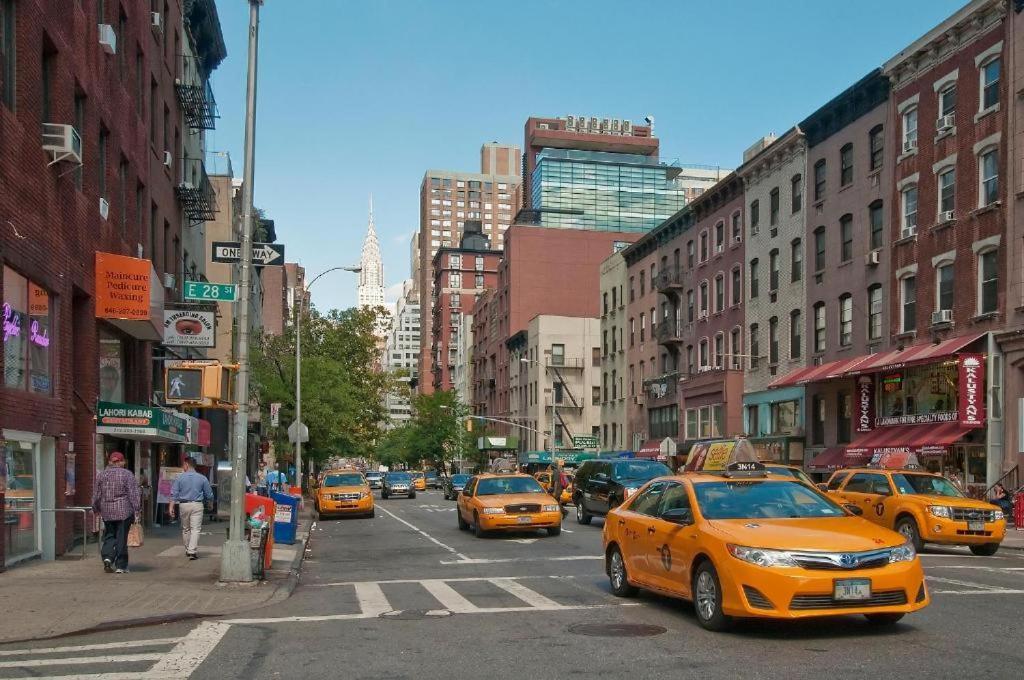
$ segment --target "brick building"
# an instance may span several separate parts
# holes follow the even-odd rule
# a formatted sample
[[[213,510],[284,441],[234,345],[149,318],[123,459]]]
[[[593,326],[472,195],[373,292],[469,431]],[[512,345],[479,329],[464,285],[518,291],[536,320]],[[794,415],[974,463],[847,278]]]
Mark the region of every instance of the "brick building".
[[[646,382],[664,373],[659,366],[667,360],[668,350],[658,345],[656,335],[656,317],[659,300],[655,283],[659,255],[656,245],[656,238],[652,232],[636,241],[635,245],[624,250],[622,254],[627,266],[627,298],[625,314],[627,321],[626,355],[628,391],[625,407],[628,438],[626,446],[629,451],[641,448],[649,433],[648,402],[645,391]],[[675,403],[678,411],[676,383],[666,383],[665,392],[650,403],[654,409]]]
[[[626,311],[627,267],[621,251],[610,256],[601,264],[600,277],[601,312],[600,323],[600,355],[601,385],[594,395],[601,408],[601,424],[600,439],[601,447],[606,450],[619,450],[631,448],[627,427],[627,379],[626,336],[628,332]]]
[[[150,475],[162,460],[178,459],[176,445],[184,442],[185,419],[149,407],[154,389],[152,361],[154,343],[162,339],[164,298],[177,299],[183,278],[194,271],[196,253],[185,256],[182,231],[187,204],[182,136],[192,134],[198,123],[186,118],[183,90],[175,87],[185,47],[199,60],[198,83],[206,93],[207,77],[225,55],[213,1],[193,2],[186,18],[179,0],[166,1],[157,31],[149,7],[139,3],[100,5],[59,1],[12,2],[0,1],[0,257],[5,323],[0,415],[3,447],[0,524],[8,526],[5,514],[18,515],[0,543],[0,567],[37,554],[47,559],[68,549],[76,524],[68,515],[38,512],[40,508],[90,504],[94,474],[111,450],[123,450],[136,473]],[[133,435],[104,421],[103,405],[137,406],[136,416],[146,419],[150,436]]]

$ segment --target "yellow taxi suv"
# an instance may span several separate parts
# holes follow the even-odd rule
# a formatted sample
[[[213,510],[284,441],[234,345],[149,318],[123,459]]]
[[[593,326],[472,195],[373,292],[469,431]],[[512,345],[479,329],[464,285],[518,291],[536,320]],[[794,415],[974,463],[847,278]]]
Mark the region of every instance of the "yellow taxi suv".
[[[746,462],[719,473],[694,472],[655,479],[606,516],[603,533],[606,572],[615,596],[633,596],[638,588],[692,601],[700,626],[713,631],[726,630],[735,618],[795,619],[860,614],[873,624],[890,625],[931,603],[922,567],[912,544],[904,536],[861,519],[824,494],[798,480],[765,472],[760,464]]]
[[[413,481],[413,488],[418,491],[422,491],[426,489],[426,477],[424,471],[412,471],[411,474]]]
[[[865,519],[903,534],[919,552],[926,543],[942,545],[966,545],[975,555],[990,556],[997,552],[1005,536],[1006,520],[1001,509],[987,502],[967,497],[950,481],[941,475],[914,469],[851,468],[835,472],[825,488],[841,502],[857,506]]]
[[[562,515],[560,505],[549,495],[535,478],[524,474],[481,474],[469,479],[457,500],[457,517],[459,530],[473,530],[478,539],[493,531],[517,531],[545,529],[550,536],[560,535]]]
[[[374,499],[369,484],[363,475],[355,470],[327,472],[320,481],[315,498],[315,506],[319,521],[332,516],[355,515],[362,515],[366,517],[373,517],[375,513]]]

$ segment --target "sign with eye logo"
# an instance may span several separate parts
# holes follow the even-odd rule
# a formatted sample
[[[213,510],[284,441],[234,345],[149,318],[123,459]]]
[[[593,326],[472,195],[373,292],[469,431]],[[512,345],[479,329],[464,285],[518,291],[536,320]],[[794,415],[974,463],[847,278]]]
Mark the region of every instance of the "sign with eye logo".
[[[164,310],[164,345],[169,346],[198,347],[215,347],[215,312],[211,311],[187,310],[169,310]]]

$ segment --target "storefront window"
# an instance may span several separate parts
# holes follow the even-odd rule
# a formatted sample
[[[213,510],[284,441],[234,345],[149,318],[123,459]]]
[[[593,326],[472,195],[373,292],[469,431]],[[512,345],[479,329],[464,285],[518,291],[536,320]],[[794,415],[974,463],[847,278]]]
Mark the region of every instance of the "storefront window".
[[[111,333],[100,330],[99,361],[100,401],[124,403],[124,387],[123,383],[124,367],[124,354],[122,341]]]
[[[771,404],[772,434],[788,433],[793,431],[796,426],[797,401],[786,401]]]
[[[880,374],[881,406],[878,425],[901,424],[911,417],[934,416],[931,421],[938,422],[955,419],[958,403],[958,371],[956,361],[901,369]]]
[[[686,412],[686,438],[689,440],[694,440],[698,438],[699,426],[699,418],[697,409],[688,409]]]
[[[52,375],[50,351],[52,314],[51,309],[52,296],[43,288],[9,268],[4,266],[3,317],[4,358],[4,383],[6,387],[25,390],[38,394],[52,394]]]
[[[0,462],[0,473],[6,472],[6,492],[4,506],[4,519],[3,536],[6,560],[10,562],[35,553],[39,549],[37,536],[38,510],[36,446],[28,442],[6,441],[3,446],[3,458]]]

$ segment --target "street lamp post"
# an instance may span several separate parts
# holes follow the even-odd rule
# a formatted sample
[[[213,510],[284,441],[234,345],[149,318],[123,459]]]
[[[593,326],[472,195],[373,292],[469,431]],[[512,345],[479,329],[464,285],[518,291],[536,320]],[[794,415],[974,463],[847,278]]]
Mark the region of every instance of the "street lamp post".
[[[552,495],[557,500],[559,499],[562,491],[560,468],[556,461],[555,435],[557,422],[557,407],[554,388],[555,382],[553,378],[552,385],[552,394],[550,440],[550,450],[552,473]],[[540,365],[544,368],[545,374],[549,367],[543,365],[540,361],[531,359],[525,357],[521,357],[519,362],[527,364],[536,364]]]
[[[302,462],[302,436],[303,432],[301,416],[301,320],[303,311],[302,307],[305,296],[305,292],[309,290],[315,282],[327,273],[341,270],[356,273],[362,272],[360,266],[338,266],[323,271],[302,287],[298,298],[295,302],[296,363],[295,394],[295,419],[296,425],[295,450],[296,484],[300,489],[300,494],[303,487]]]

